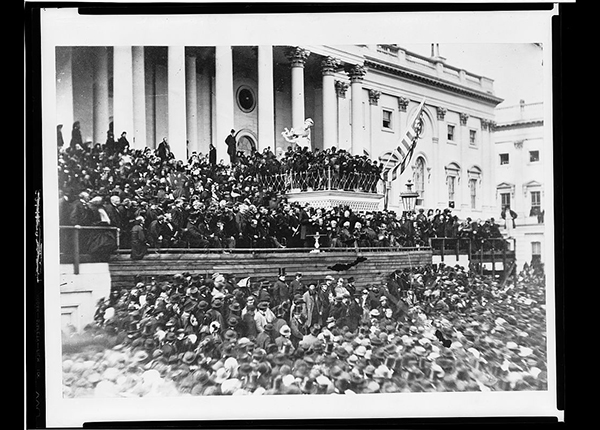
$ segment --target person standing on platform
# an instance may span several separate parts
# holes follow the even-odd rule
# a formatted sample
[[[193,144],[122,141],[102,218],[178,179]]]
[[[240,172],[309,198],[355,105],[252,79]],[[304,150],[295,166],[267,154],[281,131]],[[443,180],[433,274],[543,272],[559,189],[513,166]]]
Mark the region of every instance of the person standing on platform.
[[[217,155],[216,148],[211,142],[209,145],[209,163],[211,167],[212,168],[214,168],[216,166],[217,162]]]
[[[64,141],[62,132],[63,124],[58,124],[57,127],[57,144],[58,148],[62,148],[64,144]]]
[[[236,164],[237,160],[237,143],[235,137],[235,131],[233,128],[225,140],[225,142],[227,146],[227,152],[229,156],[230,160],[230,164],[232,165]]]
[[[73,125],[71,134],[70,147],[72,150],[79,149],[83,149],[83,140],[82,138],[80,122],[79,121],[75,121]]]

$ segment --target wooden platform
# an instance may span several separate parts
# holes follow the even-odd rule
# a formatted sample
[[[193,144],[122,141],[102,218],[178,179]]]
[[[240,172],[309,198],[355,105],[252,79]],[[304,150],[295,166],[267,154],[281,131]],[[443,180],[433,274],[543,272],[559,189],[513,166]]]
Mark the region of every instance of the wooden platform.
[[[186,272],[211,276],[215,272],[231,274],[238,280],[249,276],[253,283],[263,278],[269,281],[276,281],[279,268],[285,268],[289,279],[293,279],[296,272],[301,272],[306,283],[322,281],[326,275],[347,278],[351,276],[355,278],[357,288],[381,281],[394,270],[430,264],[432,257],[431,248],[405,248],[401,250],[391,250],[379,248],[359,251],[349,250],[322,251],[318,253],[311,253],[309,249],[263,250],[235,250],[230,253],[212,250],[170,250],[160,251],[152,250],[141,260],[131,260],[127,252],[121,250],[109,263],[113,288],[131,287],[137,274],[146,279],[152,277],[166,279],[178,273]],[[368,259],[347,270],[337,271],[327,268],[339,264],[352,263],[359,256]]]

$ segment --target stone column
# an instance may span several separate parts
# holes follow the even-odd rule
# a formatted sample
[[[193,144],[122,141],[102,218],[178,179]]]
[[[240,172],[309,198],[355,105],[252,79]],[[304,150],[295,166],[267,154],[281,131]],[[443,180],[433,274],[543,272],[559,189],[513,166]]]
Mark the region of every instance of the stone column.
[[[366,71],[363,65],[355,65],[349,71],[351,91],[351,122],[351,153],[354,155],[358,155],[362,153],[363,124],[362,111],[362,84]]]
[[[107,133],[109,126],[109,98],[108,65],[108,52],[106,47],[96,47],[95,52],[94,81],[93,92],[94,107],[93,120],[93,135],[94,143],[98,143],[105,144],[107,137]],[[64,134],[65,129],[62,130]]]
[[[309,50],[299,47],[293,47],[288,52],[288,57],[291,63],[291,94],[292,116],[292,127],[297,130],[302,130],[305,118],[304,93],[304,67],[306,60],[310,54]]]
[[[219,154],[227,154],[227,149],[224,141],[234,127],[234,103],[233,80],[233,69],[232,46],[217,46],[215,50],[215,125],[215,134],[214,138],[217,155],[217,160],[224,159],[228,164],[229,160],[224,156]]]
[[[113,85],[113,119],[115,140],[118,140],[122,133],[126,131],[130,145],[134,146],[131,137],[134,133],[133,106],[133,67],[132,46],[114,46]]]
[[[70,142],[72,126],[74,121],[73,106],[73,92],[72,69],[72,48],[68,47],[59,47],[56,51],[56,116],[57,124],[63,124],[62,130],[64,142],[68,146]]]
[[[258,46],[258,135],[257,150],[261,151],[269,146],[274,153],[275,151],[275,144],[274,123],[275,119],[274,108],[274,93],[273,70],[273,48],[270,44],[264,46]]]
[[[349,128],[349,117],[348,104],[346,99],[346,95],[349,85],[347,82],[336,80],[334,85],[335,85],[337,100],[337,141],[340,149],[350,151],[350,144],[349,137],[347,132]]]
[[[145,83],[145,68],[144,59],[145,54],[143,46],[134,46],[132,51],[133,61],[133,123],[134,127],[130,143],[135,149],[142,149],[149,145],[147,143],[146,126],[146,106]]]
[[[194,151],[199,152],[198,131],[198,110],[197,75],[196,56],[186,56],[185,60],[186,72],[186,107],[187,129],[187,139],[189,143],[187,150],[188,150],[189,154]]]
[[[337,103],[334,73],[340,65],[340,60],[331,57],[327,57],[322,62],[322,108],[323,150],[337,145]]]
[[[185,71],[185,47],[181,45],[177,46],[168,46],[168,135],[167,139],[171,150],[177,160],[185,160],[187,157],[187,137]]]
[[[381,95],[381,91],[377,90],[370,89],[368,93],[370,109],[370,130],[369,141],[364,143],[363,148],[368,150],[370,157],[377,157],[378,154],[373,154],[373,145],[376,139],[377,133],[380,129],[381,125],[381,117],[379,113],[378,101]]]

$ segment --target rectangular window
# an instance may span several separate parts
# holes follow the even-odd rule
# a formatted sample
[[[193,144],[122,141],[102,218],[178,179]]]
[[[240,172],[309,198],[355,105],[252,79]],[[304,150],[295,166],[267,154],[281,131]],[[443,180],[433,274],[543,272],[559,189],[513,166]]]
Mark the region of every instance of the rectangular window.
[[[537,241],[533,241],[532,243],[531,241],[532,251],[532,256],[541,256],[541,242]]]
[[[530,161],[531,162],[538,162],[539,160],[539,151],[537,150],[532,150],[534,151],[529,151]]]
[[[470,179],[469,181],[470,197],[471,205],[471,209],[476,209],[477,197],[477,179]]]
[[[500,154],[500,165],[508,165],[509,163],[509,154],[507,153],[502,153],[504,154]]]
[[[500,194],[501,200],[501,207],[504,208],[508,206],[509,208],[510,206],[510,193],[502,193]]]
[[[470,145],[476,145],[476,139],[477,135],[476,130],[469,130],[469,141]]]
[[[392,111],[384,109],[383,108],[382,115],[382,127],[385,129],[391,130],[392,128]]]
[[[447,140],[450,141],[454,141],[454,136],[455,126],[449,124],[447,127]]]
[[[539,191],[532,191],[531,194],[531,204],[532,208],[535,207],[539,208],[541,205],[541,192]]]
[[[457,179],[453,176],[448,176],[448,197],[449,201],[454,201],[455,191],[455,179]]]

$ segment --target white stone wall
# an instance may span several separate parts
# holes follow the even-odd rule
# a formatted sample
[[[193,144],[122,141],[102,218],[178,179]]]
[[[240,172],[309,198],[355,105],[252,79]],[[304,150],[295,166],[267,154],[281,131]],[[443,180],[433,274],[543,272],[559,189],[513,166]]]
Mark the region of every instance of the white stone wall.
[[[108,263],[89,263],[79,265],[79,274],[74,274],[73,265],[69,264],[64,264],[60,265],[60,292],[61,314],[61,327],[63,331],[69,332],[73,330],[77,332],[82,331],[85,326],[93,322],[94,315],[98,301],[109,296],[111,285],[111,280],[108,265]]]

